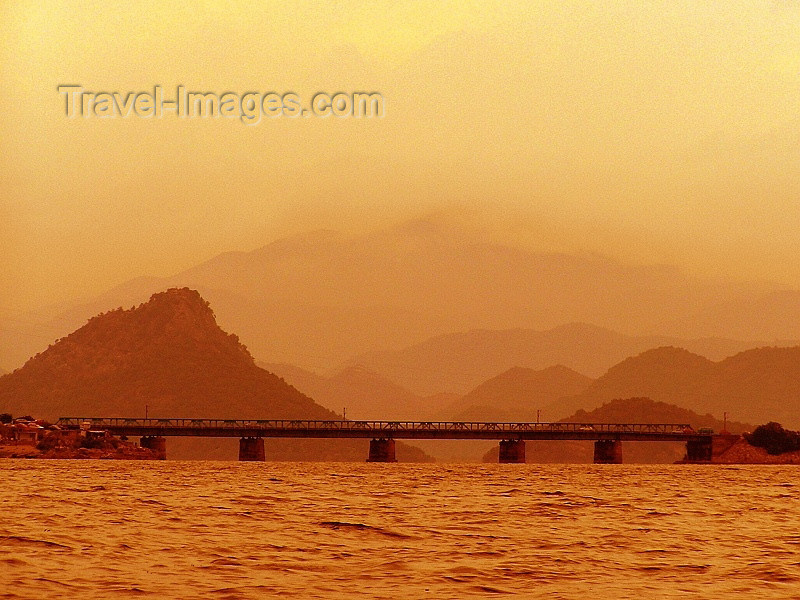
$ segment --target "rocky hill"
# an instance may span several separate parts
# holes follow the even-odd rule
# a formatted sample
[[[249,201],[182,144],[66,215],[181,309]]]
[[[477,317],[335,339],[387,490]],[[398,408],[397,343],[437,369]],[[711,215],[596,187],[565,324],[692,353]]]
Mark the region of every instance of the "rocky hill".
[[[121,308],[96,316],[79,329],[30,359],[22,368],[0,379],[0,412],[37,414],[50,420],[63,416],[144,416],[146,409],[150,417],[335,419],[338,415],[322,407],[275,375],[257,366],[253,358],[237,337],[221,330],[209,305],[196,291],[182,288],[155,294],[145,303],[127,310]],[[366,441],[270,440],[267,452],[269,456],[287,459],[306,459],[365,460]],[[399,460],[423,459],[422,453],[404,446],[398,450]],[[174,444],[175,448],[191,446],[188,442]],[[225,445],[215,441],[211,446],[222,449]]]

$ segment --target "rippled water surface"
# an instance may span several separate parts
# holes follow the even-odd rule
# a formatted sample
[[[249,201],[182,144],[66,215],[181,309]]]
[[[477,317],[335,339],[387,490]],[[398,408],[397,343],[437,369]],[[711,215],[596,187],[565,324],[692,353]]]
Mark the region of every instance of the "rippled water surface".
[[[519,596],[537,598],[717,598],[726,593],[748,598],[800,598],[800,504],[797,497],[800,467],[580,465],[564,466],[170,462],[41,461],[5,460],[0,463],[2,478],[2,513],[0,527],[0,597],[84,597],[267,598],[277,596],[308,598],[446,598]]]

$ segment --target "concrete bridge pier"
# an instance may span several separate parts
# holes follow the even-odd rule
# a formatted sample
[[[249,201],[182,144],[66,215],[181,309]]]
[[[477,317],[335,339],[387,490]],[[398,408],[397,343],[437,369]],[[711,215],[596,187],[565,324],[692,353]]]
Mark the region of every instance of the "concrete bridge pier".
[[[620,440],[597,440],[594,445],[594,464],[622,464],[622,444]]]
[[[713,445],[712,436],[707,436],[709,437],[698,439],[691,439],[686,442],[686,462],[699,463],[711,462],[713,454]]]
[[[397,462],[395,454],[395,440],[390,438],[388,439],[380,438],[370,440],[368,462]]]
[[[518,440],[511,439],[513,440],[501,440],[499,444],[499,463],[526,463],[525,445],[525,441],[517,439]]]
[[[257,437],[242,437],[239,441],[239,450],[238,461],[265,461],[265,448],[263,438]]]
[[[140,447],[155,451],[159,460],[166,460],[166,438],[159,436],[142,436],[140,439]]]

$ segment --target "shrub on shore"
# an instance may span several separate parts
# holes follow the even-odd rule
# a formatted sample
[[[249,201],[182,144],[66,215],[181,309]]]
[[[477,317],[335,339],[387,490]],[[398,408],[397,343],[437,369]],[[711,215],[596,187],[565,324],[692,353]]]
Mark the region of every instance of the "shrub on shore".
[[[752,433],[745,436],[747,442],[753,446],[764,448],[769,455],[777,455],[789,452],[800,450],[800,433],[790,430],[786,430],[778,422],[771,422],[757,427]]]

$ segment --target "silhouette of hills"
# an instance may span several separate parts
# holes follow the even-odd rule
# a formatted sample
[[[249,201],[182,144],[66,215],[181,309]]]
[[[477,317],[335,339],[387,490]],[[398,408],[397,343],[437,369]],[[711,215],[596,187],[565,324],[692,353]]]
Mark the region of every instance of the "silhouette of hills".
[[[425,395],[441,391],[465,394],[489,378],[514,366],[542,369],[558,364],[593,377],[601,376],[610,367],[628,357],[656,347],[667,345],[682,345],[711,358],[721,358],[751,347],[750,343],[716,338],[686,340],[657,336],[629,336],[587,323],[574,323],[543,331],[527,329],[493,330],[475,330],[438,336],[400,350],[369,353],[356,357],[353,361],[387,377],[417,393]]]
[[[551,408],[555,413],[568,414],[579,408],[592,409],[615,398],[635,396],[645,396],[703,413],[708,412],[719,415],[727,411],[731,417],[752,423],[776,421],[792,426],[800,420],[800,347],[781,348],[771,347],[751,349],[715,362],[681,348],[663,347],[650,350],[624,360],[610,369],[580,394],[557,402]]]
[[[155,294],[145,303],[127,310],[119,308],[92,318],[82,327],[27,361],[22,368],[0,379],[0,410],[14,414],[24,413],[52,419],[62,416],[144,416],[146,408],[150,417],[170,417],[248,419],[286,418],[337,419],[337,415],[319,405],[275,375],[257,366],[252,356],[235,335],[226,333],[218,326],[209,304],[194,290],[182,288]],[[367,444],[362,440],[310,440],[292,444],[295,440],[269,440],[268,455],[274,458],[320,458],[364,461]],[[416,449],[403,446],[399,459],[424,458]]]
[[[428,400],[414,394],[391,380],[359,366],[348,367],[329,377],[292,365],[268,363],[258,363],[264,368],[280,376],[293,386],[312,397],[323,406],[331,410],[346,411],[347,418],[359,420],[426,420],[431,413],[432,408]],[[444,400],[433,398],[431,402],[436,403]]]
[[[710,428],[717,432],[725,429],[730,433],[739,434],[753,429],[753,425],[743,422],[718,419],[709,413],[703,415],[691,410],[672,404],[656,401],[649,398],[627,398],[612,400],[590,411],[580,410],[560,422],[573,423],[668,423],[691,424],[695,429],[704,428]]]
[[[74,330],[93,314],[145,301],[151,294],[169,287],[192,287],[213,303],[222,328],[238,332],[253,354],[264,360],[314,366],[316,372],[329,372],[339,364],[361,364],[421,396],[446,391],[464,394],[484,380],[515,365],[538,369],[560,363],[594,377],[627,356],[661,344],[679,345],[704,354],[704,342],[693,345],[682,339],[748,333],[748,339],[763,340],[730,347],[724,342],[707,341],[711,348],[722,347],[726,355],[778,339],[800,338],[796,309],[786,312],[788,300],[776,300],[777,287],[766,284],[745,284],[694,278],[673,267],[629,265],[607,257],[534,251],[492,240],[487,234],[432,216],[354,237],[324,230],[278,240],[250,252],[228,252],[168,278],[138,277],[96,298],[49,307],[1,324],[0,361],[9,368],[18,365],[49,342]],[[681,339],[631,344],[576,336],[581,344],[570,344],[570,355],[542,348],[536,361],[527,352],[513,360],[490,359],[486,369],[474,369],[472,363],[440,356],[426,370],[432,374],[444,367],[446,387],[432,385],[435,377],[419,365],[400,363],[391,370],[360,355],[410,346],[456,331],[471,331],[463,342],[481,346],[473,351],[500,352],[483,343],[513,342],[514,334],[475,334],[472,330],[529,330],[541,332],[571,322],[595,323],[604,328],[635,334],[660,332],[680,334]],[[408,383],[420,378],[419,386]]]
[[[541,370],[515,367],[482,383],[463,397],[450,404],[445,412],[445,416],[454,420],[473,421],[536,421],[538,410],[565,396],[574,396],[584,391],[593,380],[562,365],[557,365]]]
[[[725,423],[710,414],[702,415],[677,405],[654,401],[649,398],[635,398],[614,399],[590,411],[579,410],[560,422],[593,423],[674,423],[689,424],[696,428],[707,427],[717,432],[722,431]],[[591,463],[593,459],[593,442],[567,441],[534,442],[528,441],[526,445],[526,453],[527,463]],[[623,442],[623,461],[627,463],[643,463],[647,464],[672,463],[683,458],[685,451],[685,444],[676,442]],[[727,421],[727,430],[731,433],[740,433],[753,430],[753,426],[743,422]],[[497,462],[498,448],[492,448],[483,457],[484,462]]]

